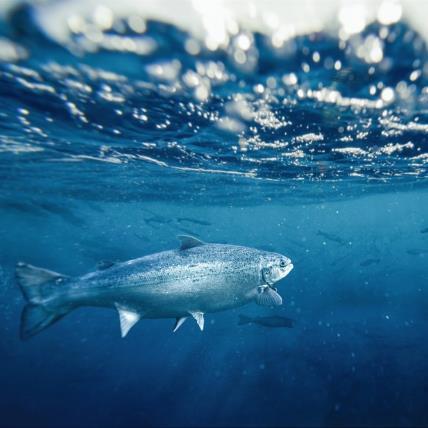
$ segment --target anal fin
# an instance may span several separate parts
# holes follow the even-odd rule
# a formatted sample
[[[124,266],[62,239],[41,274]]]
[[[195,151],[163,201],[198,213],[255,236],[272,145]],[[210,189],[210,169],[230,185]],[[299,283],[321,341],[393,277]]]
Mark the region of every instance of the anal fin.
[[[201,331],[203,331],[204,327],[204,316],[203,312],[197,311],[189,311],[189,312],[196,321]]]
[[[122,339],[126,336],[132,327],[138,322],[141,317],[139,313],[121,305],[117,303],[115,305],[117,310],[118,310],[120,322],[121,333]]]

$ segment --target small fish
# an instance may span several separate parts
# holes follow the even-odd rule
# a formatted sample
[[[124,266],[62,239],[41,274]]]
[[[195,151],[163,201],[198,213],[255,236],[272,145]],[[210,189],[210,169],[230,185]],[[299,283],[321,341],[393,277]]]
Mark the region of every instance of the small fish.
[[[39,215],[43,215],[43,214],[40,209],[40,207],[35,206],[32,204],[28,203],[24,203],[13,201],[1,201],[0,204],[0,208],[3,209],[9,209],[17,211],[24,213],[27,213]]]
[[[195,224],[203,226],[211,226],[211,223],[202,220],[190,218],[188,217],[181,217],[176,220],[180,223],[186,222]]]
[[[422,234],[428,233],[428,227],[425,228],[420,231],[421,235]]]
[[[171,223],[172,220],[159,216],[155,216],[150,218],[145,218],[144,220],[146,224],[152,227],[153,227],[154,224],[156,228],[158,228],[163,225]]]
[[[335,242],[341,245],[345,245],[346,243],[346,241],[339,237],[339,236],[325,232],[324,232],[320,230],[317,233],[317,235],[321,236],[324,238],[333,242]]]
[[[61,216],[63,219],[76,226],[81,226],[85,224],[84,220],[79,217],[70,209],[54,203],[48,202],[43,202],[39,204],[42,209],[54,215]]]
[[[380,261],[380,259],[374,258],[370,258],[361,262],[360,265],[364,267],[369,266],[373,264],[378,264]]]
[[[140,233],[135,232],[134,235],[136,237],[142,241],[150,241],[150,239],[146,236]]]
[[[253,302],[263,306],[276,306],[282,304],[282,298],[273,286],[278,281],[288,275],[294,267],[290,259],[280,254],[241,246],[204,243],[193,236],[178,236],[181,242],[180,248],[153,254],[121,263],[105,262],[99,266],[103,269],[78,277],[70,277],[23,263],[17,263],[16,278],[27,303],[23,310],[21,321],[21,338],[26,339],[38,333],[57,321],[76,308],[84,306],[106,307],[116,309],[119,315],[121,334],[123,338],[141,318],[176,318],[174,332],[190,317],[194,318],[200,329],[204,329],[204,314],[235,308]]]
[[[428,254],[428,250],[424,249],[410,249],[406,251],[410,255],[421,255]]]
[[[294,327],[294,320],[286,317],[280,316],[251,317],[243,315],[239,315],[239,321],[238,325],[257,324],[265,327],[276,328],[290,328]]]

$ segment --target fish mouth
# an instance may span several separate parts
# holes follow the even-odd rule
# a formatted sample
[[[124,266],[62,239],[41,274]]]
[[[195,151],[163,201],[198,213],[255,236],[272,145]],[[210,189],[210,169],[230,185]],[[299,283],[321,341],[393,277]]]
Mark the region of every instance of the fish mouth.
[[[294,267],[294,265],[290,262],[286,267],[284,272],[284,276],[283,277],[287,276],[291,271]]]
[[[294,267],[294,266],[291,262],[284,268],[283,269],[281,273],[281,277],[278,280],[278,281],[284,279],[291,271]]]

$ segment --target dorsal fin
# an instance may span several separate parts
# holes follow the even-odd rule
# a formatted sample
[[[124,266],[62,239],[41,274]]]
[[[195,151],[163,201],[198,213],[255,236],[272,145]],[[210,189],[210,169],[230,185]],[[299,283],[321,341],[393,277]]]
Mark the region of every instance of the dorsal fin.
[[[98,262],[96,266],[97,270],[105,270],[111,267],[116,264],[116,262],[108,260],[100,260],[102,261]]]
[[[180,250],[184,250],[192,248],[206,244],[204,242],[194,237],[187,235],[178,235],[177,238],[181,241]]]

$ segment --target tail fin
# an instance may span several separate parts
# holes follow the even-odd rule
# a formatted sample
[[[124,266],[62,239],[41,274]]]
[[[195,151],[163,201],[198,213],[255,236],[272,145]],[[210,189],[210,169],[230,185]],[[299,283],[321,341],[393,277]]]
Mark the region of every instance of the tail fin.
[[[36,304],[41,303],[44,297],[43,289],[43,285],[50,282],[55,281],[61,282],[65,277],[58,273],[44,269],[20,262],[17,264],[16,271],[16,278],[24,296],[28,302]]]
[[[25,306],[23,310],[21,315],[21,319],[20,336],[22,340],[26,340],[43,330],[57,321],[62,318],[65,314],[61,313],[61,314],[47,310],[45,306],[41,305],[35,305],[30,303]]]
[[[49,307],[44,304],[45,300],[51,292],[51,287],[46,287],[47,283],[51,285],[53,281],[58,282],[62,282],[66,277],[61,274],[22,263],[18,263],[16,269],[16,278],[23,294],[28,303],[23,310],[21,318],[21,338],[25,340],[38,333],[64,316],[66,312],[62,311],[58,312],[58,308]]]
[[[249,317],[244,315],[239,315],[239,320],[238,325],[243,325],[251,323],[253,321],[252,318]]]

